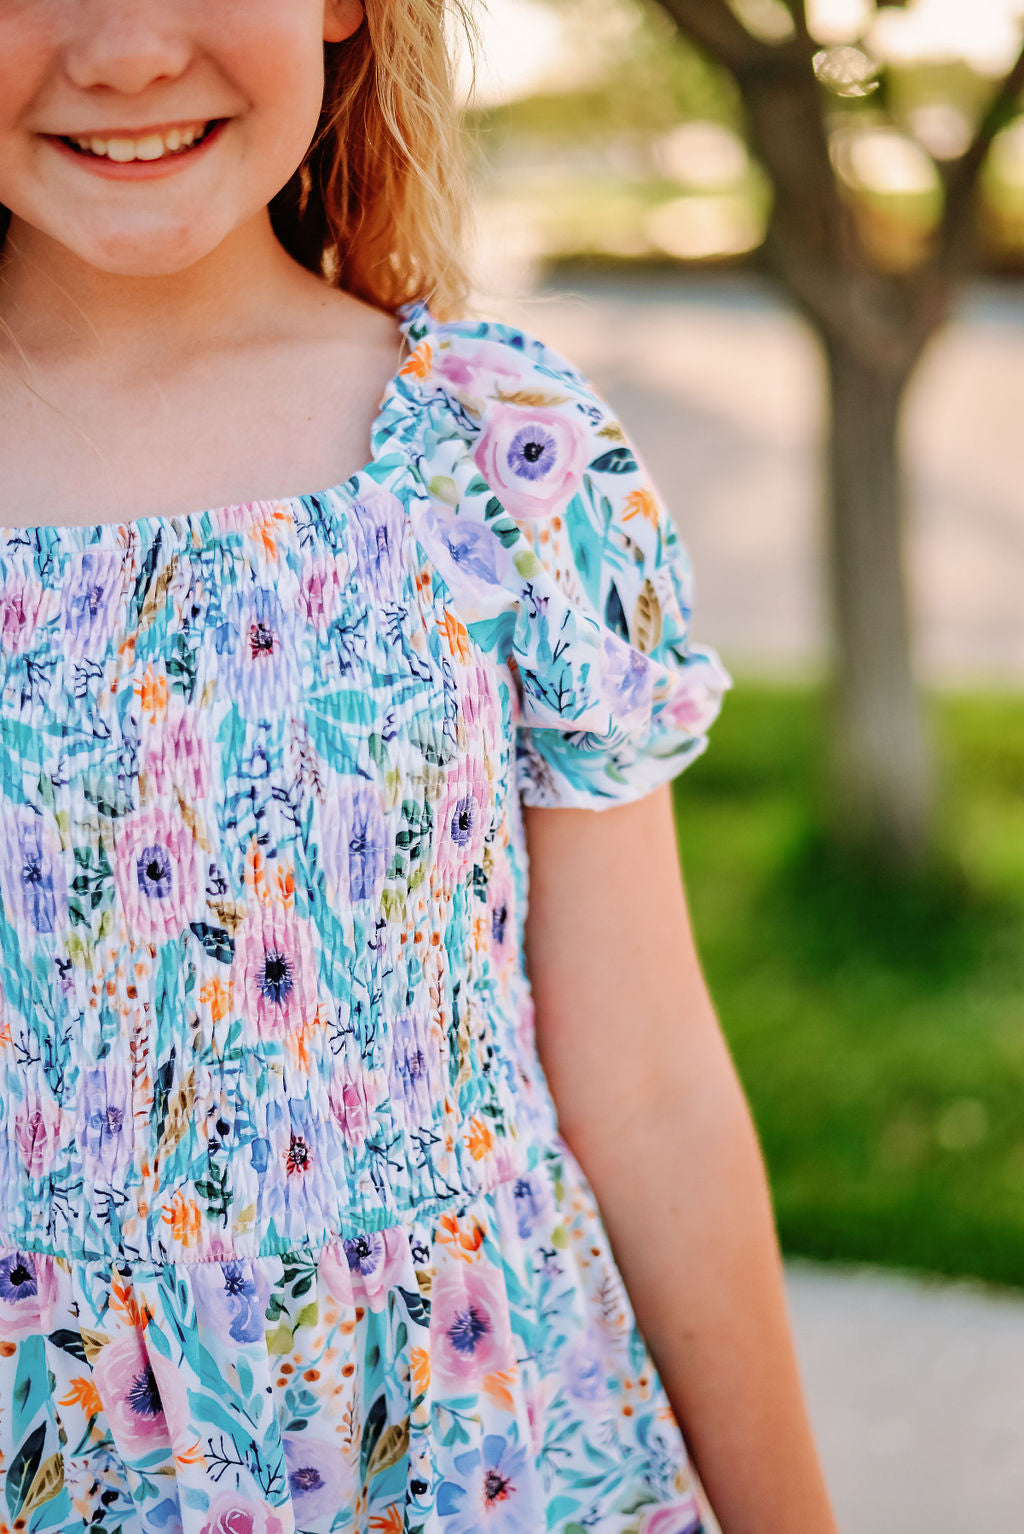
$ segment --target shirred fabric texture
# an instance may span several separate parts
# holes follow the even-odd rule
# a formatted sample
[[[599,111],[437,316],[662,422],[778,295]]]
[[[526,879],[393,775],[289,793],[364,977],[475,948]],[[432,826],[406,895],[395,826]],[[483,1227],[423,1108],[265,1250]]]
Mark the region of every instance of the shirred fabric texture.
[[[612,413],[572,366],[538,341],[493,321],[444,323],[418,303],[401,311],[411,354],[382,397],[367,466],[321,494],[124,523],[0,530],[0,1528],[109,1534],[536,1534],[699,1534],[700,1491],[669,1403],[638,1330],[586,1178],[562,1139],[535,1048],[522,936],[529,888],[521,805],[613,806],[649,793],[697,756],[730,681],[713,651],[690,644],[691,569],[671,520]]]

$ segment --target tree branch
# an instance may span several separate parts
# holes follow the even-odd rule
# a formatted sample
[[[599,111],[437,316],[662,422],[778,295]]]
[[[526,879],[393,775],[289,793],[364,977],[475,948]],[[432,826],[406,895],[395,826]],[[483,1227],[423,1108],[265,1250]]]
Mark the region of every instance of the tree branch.
[[[739,77],[764,65],[774,52],[774,48],[751,34],[724,0],[660,0],[661,5],[683,33],[688,35],[714,59]]]
[[[938,263],[949,273],[969,262],[974,236],[973,206],[979,178],[995,137],[1013,111],[1024,85],[1024,42],[1013,66],[997,88],[968,148],[952,167],[947,177],[946,199],[938,244]]]

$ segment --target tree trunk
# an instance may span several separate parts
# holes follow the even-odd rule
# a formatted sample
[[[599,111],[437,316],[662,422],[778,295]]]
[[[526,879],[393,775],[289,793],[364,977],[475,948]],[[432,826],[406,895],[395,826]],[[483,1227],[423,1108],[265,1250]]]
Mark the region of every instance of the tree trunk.
[[[847,339],[825,338],[831,409],[828,459],[830,512],[828,553],[836,628],[832,781],[835,789],[831,810],[836,834],[846,843],[894,867],[910,868],[925,859],[931,842],[932,788],[920,697],[912,670],[903,551],[903,493],[899,447],[900,415],[908,374],[868,360]]]

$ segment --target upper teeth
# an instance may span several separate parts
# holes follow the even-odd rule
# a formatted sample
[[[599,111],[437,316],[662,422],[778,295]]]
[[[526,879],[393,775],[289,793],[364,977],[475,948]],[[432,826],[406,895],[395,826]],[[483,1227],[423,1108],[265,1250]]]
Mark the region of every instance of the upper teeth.
[[[126,163],[136,160],[150,161],[191,146],[203,134],[206,124],[201,124],[183,128],[175,128],[163,133],[155,132],[140,138],[118,137],[105,138],[93,137],[84,138],[72,137],[72,142],[82,149],[120,163]]]

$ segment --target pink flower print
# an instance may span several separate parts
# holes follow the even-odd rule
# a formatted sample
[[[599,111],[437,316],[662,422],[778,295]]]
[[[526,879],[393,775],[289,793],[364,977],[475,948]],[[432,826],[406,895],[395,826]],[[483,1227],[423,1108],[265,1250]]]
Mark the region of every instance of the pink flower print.
[[[393,493],[379,489],[372,489],[360,495],[352,507],[349,516],[358,568],[370,592],[380,601],[395,601],[400,594],[403,582],[403,545],[406,523],[406,513],[402,502]]]
[[[341,1244],[350,1271],[353,1296],[356,1304],[363,1303],[373,1312],[386,1310],[389,1291],[405,1276],[411,1264],[408,1237],[401,1227],[392,1227],[344,1240]]]
[[[600,662],[600,681],[601,697],[611,710],[615,723],[621,725],[642,726],[649,721],[652,707],[653,679],[651,663],[645,655],[615,634],[606,633],[603,638]]]
[[[341,1082],[331,1081],[328,1090],[329,1107],[332,1115],[349,1145],[362,1146],[368,1137],[370,1120],[370,1105],[368,1099],[368,1081],[364,1075],[349,1081]]]
[[[199,850],[194,837],[178,816],[156,804],[126,817],[117,824],[115,839],[117,886],[129,929],[137,939],[161,942],[179,936],[196,914],[203,884]]]
[[[265,907],[256,907],[247,918],[237,936],[233,970],[233,985],[237,1005],[243,1005],[260,1034],[272,1036],[299,1026],[314,1016],[317,1006],[317,976],[315,955],[308,923],[293,911],[271,903]]]
[[[476,447],[474,457],[485,479],[508,513],[515,519],[550,518],[561,512],[578,489],[586,461],[586,440],[581,423],[553,409],[504,405],[492,409],[487,426]]]
[[[26,578],[12,578],[4,586],[0,594],[0,653],[19,654],[29,649],[40,625],[48,622],[55,609],[55,596],[51,589],[39,586],[37,582]]]
[[[472,667],[467,667],[461,694],[462,713],[467,727],[479,741],[490,744],[496,741],[501,725],[501,705],[493,666],[485,663],[478,663]]]
[[[438,835],[436,863],[442,877],[458,878],[479,859],[490,823],[492,804],[491,788],[484,764],[472,755],[456,757],[451,765],[438,811]]]
[[[732,679],[715,655],[694,649],[685,667],[674,674],[675,680],[674,690],[659,712],[659,722],[695,736],[703,735],[716,717],[721,707],[722,694],[732,685]]]
[[[117,1450],[124,1459],[141,1458],[158,1448],[171,1446],[170,1432],[156,1376],[144,1349],[140,1335],[133,1331],[101,1347],[93,1366],[93,1378]]]
[[[431,1379],[439,1390],[461,1395],[475,1391],[486,1374],[512,1366],[514,1358],[507,1299],[500,1273],[483,1258],[473,1262],[446,1262],[440,1267],[433,1282],[430,1313]]]
[[[333,619],[340,605],[342,582],[349,578],[349,562],[347,554],[340,552],[336,555],[316,555],[305,560],[296,601],[296,608],[301,617],[317,631],[324,631]]]
[[[0,826],[0,889],[6,910],[15,924],[49,935],[62,930],[66,923],[68,912],[64,856],[56,827],[30,806],[22,805],[3,816]]]
[[[340,1242],[335,1241],[321,1249],[318,1265],[318,1272],[331,1298],[344,1310],[351,1310],[355,1304],[352,1275],[345,1251]]]
[[[516,386],[521,380],[520,366],[511,360],[509,347],[495,342],[482,341],[477,343],[471,355],[450,348],[440,350],[434,364],[433,373],[454,391],[479,399],[490,393],[498,379]]]
[[[212,1502],[199,1529],[199,1534],[284,1534],[285,1524],[263,1501],[244,1499],[240,1492],[229,1492],[220,1495]]]
[[[209,751],[206,741],[198,728],[196,714],[181,702],[172,701],[164,718],[143,733],[142,764],[150,779],[151,796],[158,799],[171,797],[172,787],[178,786],[188,803],[195,804],[207,798],[210,790]]]
[[[91,548],[75,552],[72,556],[62,590],[62,606],[67,655],[72,659],[101,659],[117,623],[124,577],[121,555],[116,550]]]
[[[15,1250],[0,1255],[0,1339],[10,1341],[50,1330],[57,1299],[57,1283],[53,1259],[38,1253],[27,1253]]]
[[[639,1534],[699,1534],[702,1527],[701,1516],[695,1498],[689,1495],[685,1500],[651,1510],[644,1514],[639,1527]]]
[[[15,1115],[15,1140],[28,1175],[33,1178],[44,1176],[52,1167],[59,1147],[62,1115],[59,1105],[48,1095],[35,1095],[19,1106]]]

